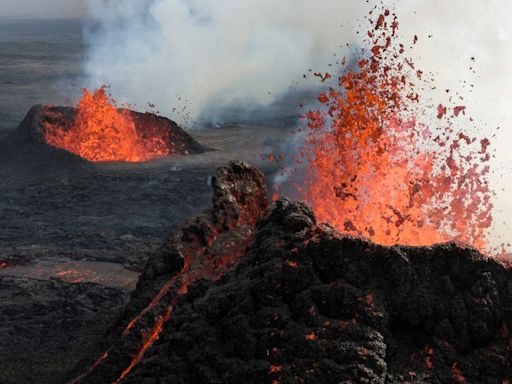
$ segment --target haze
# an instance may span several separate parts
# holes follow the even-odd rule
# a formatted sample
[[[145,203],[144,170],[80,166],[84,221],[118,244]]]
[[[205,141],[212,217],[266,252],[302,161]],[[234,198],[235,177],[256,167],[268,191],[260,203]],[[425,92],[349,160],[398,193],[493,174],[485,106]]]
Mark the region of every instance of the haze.
[[[81,18],[84,14],[83,0],[0,0],[0,18],[22,19],[29,18],[59,19],[62,18]]]

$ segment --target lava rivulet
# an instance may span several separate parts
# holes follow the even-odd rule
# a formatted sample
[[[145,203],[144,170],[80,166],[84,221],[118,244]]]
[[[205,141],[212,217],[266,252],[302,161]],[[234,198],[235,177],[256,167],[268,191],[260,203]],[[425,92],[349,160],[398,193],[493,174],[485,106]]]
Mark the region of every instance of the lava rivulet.
[[[215,231],[211,233],[210,246],[217,241],[221,243],[224,251],[221,255],[212,255],[210,250],[206,247],[194,244],[188,249],[183,250],[185,258],[182,270],[165,283],[147,306],[130,321],[124,330],[123,337],[137,337],[138,332],[142,332],[142,339],[125,369],[121,372],[116,380],[111,384],[120,384],[142,360],[146,353],[159,338],[164,326],[170,321],[176,302],[188,293],[188,287],[199,279],[206,279],[215,280],[223,276],[226,270],[236,262],[244,253],[238,249],[243,250],[252,239],[252,229],[240,229],[240,233],[244,233],[242,242],[219,236]],[[68,384],[78,384],[108,359],[109,351],[107,351],[82,374]],[[154,320],[154,325],[148,329],[140,328],[140,322],[147,321],[154,316],[155,307],[162,304],[162,301],[167,302],[163,310]]]
[[[175,307],[183,297],[187,295],[190,286],[200,280],[217,281],[244,255],[246,247],[253,241],[257,221],[266,213],[268,206],[263,174],[254,168],[242,163],[231,163],[229,168],[221,168],[212,179],[214,190],[214,209],[209,210],[191,220],[178,232],[171,237],[162,257],[168,262],[167,258],[180,257],[182,264],[180,270],[170,274],[142,309],[132,314],[120,337],[133,343],[132,348],[119,350],[112,352],[112,347],[95,360],[91,366],[68,384],[77,384],[83,382],[96,382],[93,375],[110,363],[112,355],[122,354],[124,367],[120,372],[117,365],[113,368],[116,376],[111,384],[119,384],[132,372],[143,359],[152,346],[158,341],[165,327],[172,327],[172,318]],[[242,183],[241,177],[245,177],[244,182],[253,187],[246,190],[240,187]]]
[[[422,90],[426,83],[425,76],[405,54],[405,46],[398,39],[398,24],[396,16],[386,10],[374,20],[366,35],[367,47],[359,51],[360,58],[356,65],[349,67],[343,60],[339,82],[318,96],[319,107],[308,111],[305,115],[307,126],[303,147],[293,166],[294,183],[302,198],[312,205],[319,220],[330,223],[343,232],[368,238],[380,244],[428,245],[453,240],[466,243],[481,249],[486,246],[486,231],[491,225],[492,195],[487,182],[489,167],[485,164],[489,159],[487,139],[478,139],[456,129],[453,120],[466,114],[464,106],[430,108],[420,102]],[[432,115],[444,129],[432,128],[420,121]]]

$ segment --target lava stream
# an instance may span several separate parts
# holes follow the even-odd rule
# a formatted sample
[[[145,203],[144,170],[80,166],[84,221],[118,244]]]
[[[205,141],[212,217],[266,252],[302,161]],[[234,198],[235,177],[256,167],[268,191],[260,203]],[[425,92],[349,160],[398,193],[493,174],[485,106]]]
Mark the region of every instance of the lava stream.
[[[119,384],[133,369],[142,359],[147,351],[159,337],[159,336],[164,325],[170,318],[173,310],[173,305],[168,306],[164,314],[159,317],[155,326],[150,332],[149,335],[143,343],[141,348],[137,354],[132,360],[129,365],[121,374],[118,379],[111,384]]]

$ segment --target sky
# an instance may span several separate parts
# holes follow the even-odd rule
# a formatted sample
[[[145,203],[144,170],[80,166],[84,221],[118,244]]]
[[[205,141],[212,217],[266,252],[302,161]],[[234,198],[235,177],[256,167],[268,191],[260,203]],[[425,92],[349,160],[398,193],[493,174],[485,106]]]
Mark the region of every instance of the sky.
[[[408,0],[394,2],[402,5],[398,7],[401,24],[401,32],[405,35],[419,35],[420,39],[415,50],[415,62],[424,69],[434,73],[438,89],[432,96],[436,100],[442,100],[443,89],[450,89],[451,93],[460,92],[464,97],[463,103],[467,108],[467,113],[474,118],[478,129],[477,136],[490,137],[495,156],[491,162],[491,185],[496,194],[494,201],[494,235],[510,241],[512,233],[512,150],[512,111],[510,107],[512,90],[512,2],[508,0],[452,0],[448,1],[434,0]]]
[[[77,18],[83,17],[84,13],[83,0],[0,0],[0,18]]]

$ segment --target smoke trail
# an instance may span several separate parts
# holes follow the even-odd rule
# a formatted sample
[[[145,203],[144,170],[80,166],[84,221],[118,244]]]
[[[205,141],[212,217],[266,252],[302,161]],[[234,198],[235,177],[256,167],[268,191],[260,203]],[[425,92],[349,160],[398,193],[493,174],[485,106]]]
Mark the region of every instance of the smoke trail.
[[[87,35],[89,46],[85,69],[89,86],[111,85],[113,95],[143,107],[147,102],[155,103],[164,115],[178,102],[178,97],[189,102],[196,114],[213,118],[230,106],[268,106],[294,86],[299,90],[312,86],[302,76],[310,69],[321,70],[335,60],[332,55],[339,50],[340,41],[353,40],[350,22],[367,10],[349,0],[325,0],[318,2],[303,0],[216,0],[115,0],[111,1],[89,0],[88,7],[92,22]]]

